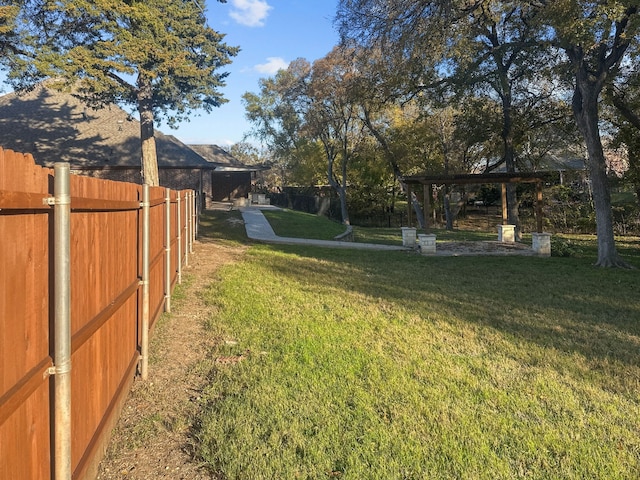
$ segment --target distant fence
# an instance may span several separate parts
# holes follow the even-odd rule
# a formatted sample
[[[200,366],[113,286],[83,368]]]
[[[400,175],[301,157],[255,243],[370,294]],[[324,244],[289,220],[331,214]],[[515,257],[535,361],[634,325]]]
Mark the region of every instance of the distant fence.
[[[169,310],[172,287],[181,280],[182,266],[188,263],[196,233],[199,201],[193,191],[179,191],[70,175],[68,164],[57,164],[54,170],[38,167],[31,156],[0,149],[0,479],[22,480],[71,478],[81,480],[93,477],[137,369],[146,377],[148,336],[162,310]]]

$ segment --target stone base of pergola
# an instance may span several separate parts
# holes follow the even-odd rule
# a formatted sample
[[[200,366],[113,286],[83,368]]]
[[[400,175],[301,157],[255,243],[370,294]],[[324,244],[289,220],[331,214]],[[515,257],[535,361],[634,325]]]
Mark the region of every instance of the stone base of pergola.
[[[432,234],[417,234],[417,243],[405,246],[418,249],[422,255],[432,256],[436,255],[449,254],[448,252],[455,251],[454,255],[476,255],[492,253],[493,254],[511,254],[530,255],[543,257],[547,257],[551,256],[551,234],[545,233],[532,233],[532,245],[530,249],[524,244],[513,242],[488,241],[458,242],[446,242],[445,247],[441,250],[437,248],[436,235]]]

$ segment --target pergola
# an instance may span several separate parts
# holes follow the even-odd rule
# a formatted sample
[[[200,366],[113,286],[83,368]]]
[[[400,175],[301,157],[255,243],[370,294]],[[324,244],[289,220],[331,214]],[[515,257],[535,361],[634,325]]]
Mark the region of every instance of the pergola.
[[[506,183],[536,183],[537,189],[536,220],[537,233],[542,233],[542,187],[544,180],[548,177],[548,173],[540,172],[518,172],[514,173],[457,174],[453,175],[419,175],[402,177],[407,186],[407,196],[411,199],[412,185],[422,185],[424,190],[424,219],[425,231],[429,231],[429,220],[431,208],[432,185],[473,184],[501,184],[502,190],[502,220],[504,225],[508,224],[507,216]],[[411,224],[411,201],[408,201],[408,212],[409,224]]]

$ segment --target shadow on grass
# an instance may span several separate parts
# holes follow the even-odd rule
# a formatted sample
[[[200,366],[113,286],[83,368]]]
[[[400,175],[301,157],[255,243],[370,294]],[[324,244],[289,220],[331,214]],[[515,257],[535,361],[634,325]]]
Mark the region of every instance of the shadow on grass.
[[[237,210],[206,210],[201,213],[198,234],[198,240],[202,242],[219,242],[229,244],[248,244],[253,243],[247,236],[241,212]]]
[[[550,348],[569,353],[577,353],[590,360],[604,363],[616,361],[635,366],[640,362],[640,302],[637,293],[640,282],[640,270],[596,269],[585,259],[506,257],[452,257],[448,258],[426,257],[408,253],[357,252],[307,248],[262,246],[258,247],[280,251],[287,257],[262,255],[259,261],[270,263],[265,267],[305,285],[312,279],[322,288],[331,288],[337,296],[344,292],[357,292],[373,298],[383,298],[402,306],[408,314],[428,320],[430,311],[438,311],[452,322],[466,322],[501,332],[509,337],[512,343],[533,342],[544,349]],[[634,263],[638,266],[639,255]]]
[[[510,336],[514,342],[532,342],[544,348],[553,348],[568,353],[578,353],[591,360],[623,362],[628,365],[637,365],[640,361],[640,301],[637,294],[640,283],[640,270],[599,269],[591,266],[595,258],[476,257],[427,257],[405,252],[367,252],[316,248],[305,246],[277,246],[261,245],[254,247],[282,253],[286,256],[262,256],[259,261],[274,272],[305,284],[312,279],[322,288],[329,285],[339,296],[341,291],[356,292],[375,298],[384,298],[403,306],[408,313],[427,319],[432,310],[443,312],[451,321],[466,322],[497,330]],[[205,211],[201,218],[199,240],[249,244],[240,211]],[[618,249],[627,261],[640,268],[640,246],[637,239],[629,240],[618,240]],[[595,253],[593,243],[584,241],[583,246],[586,252]]]

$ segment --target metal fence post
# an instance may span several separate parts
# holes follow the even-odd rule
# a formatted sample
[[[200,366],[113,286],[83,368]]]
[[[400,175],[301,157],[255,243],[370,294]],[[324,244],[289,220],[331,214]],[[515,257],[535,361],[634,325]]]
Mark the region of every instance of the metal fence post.
[[[195,228],[196,214],[196,197],[195,192],[191,192],[191,203],[190,201],[191,209],[191,221],[190,242],[190,253],[194,253]]]
[[[167,187],[165,190],[165,293],[165,312],[171,312],[171,232],[170,228],[171,218],[171,190]]]
[[[142,290],[143,288],[142,300],[141,363],[141,375],[143,380],[148,379],[148,359],[149,337],[149,319],[150,315],[149,308],[149,270],[150,230],[149,226],[150,218],[149,184],[143,184],[143,190],[142,213],[143,214],[142,229]]]
[[[54,422],[54,444],[55,480],[70,480],[72,476],[71,449],[71,368],[70,279],[70,163],[56,162],[54,166],[54,274],[55,278],[54,295],[54,307],[55,311],[54,324],[54,364],[53,371],[55,375],[54,392],[55,403]]]
[[[185,195],[185,224],[184,228],[185,256],[185,260],[184,265],[188,267],[189,247],[189,230],[190,226],[189,203],[189,196],[188,191]]]
[[[202,192],[198,191],[196,193],[196,212],[195,231],[194,238],[197,239],[198,237],[199,221],[201,210],[202,208],[203,196]]]
[[[182,233],[181,220],[181,196],[180,192],[177,192],[177,259],[177,267],[178,283],[181,284],[182,282],[182,238],[181,231]]]

